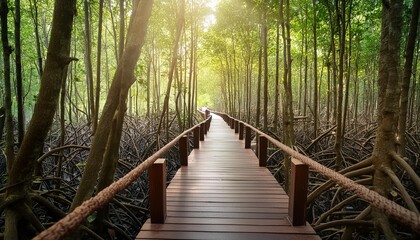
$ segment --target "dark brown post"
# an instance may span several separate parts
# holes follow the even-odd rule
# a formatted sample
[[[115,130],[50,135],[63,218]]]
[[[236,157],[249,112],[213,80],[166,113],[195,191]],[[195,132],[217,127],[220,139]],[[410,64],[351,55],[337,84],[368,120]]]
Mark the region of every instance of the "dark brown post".
[[[239,121],[237,120],[235,120],[234,125],[235,133],[238,133],[239,131]]]
[[[208,116],[209,118],[210,112],[207,108],[205,111],[205,116],[207,120]]]
[[[181,166],[188,166],[188,135],[184,135],[180,138],[179,143],[179,148],[180,160]]]
[[[156,160],[154,164],[150,167],[149,172],[150,195],[151,223],[164,223],[167,215],[166,202],[166,160],[161,158],[161,159]]]
[[[308,178],[308,165],[307,165],[296,159],[292,158],[291,165],[291,180],[289,192],[289,220],[293,226],[297,226],[306,225],[306,204],[307,200]]]
[[[197,148],[199,148],[200,134],[200,127],[198,126],[194,128],[193,133],[193,148],[199,149]]]
[[[211,114],[209,118],[206,122],[207,132],[209,131],[211,124],[212,117]]]
[[[204,134],[207,134],[207,121],[206,121],[202,123],[201,126],[204,131]]]
[[[233,129],[234,129],[234,125],[235,119],[233,118],[231,118],[230,123],[230,128]]]
[[[243,140],[244,139],[244,135],[243,137],[244,133],[244,126],[243,122],[240,122],[239,125],[239,140]]]
[[[204,123],[201,123],[200,126],[200,141],[204,141],[205,129]]]
[[[267,161],[267,153],[268,143],[267,138],[263,136],[259,136],[258,150],[259,166],[262,167],[266,167]]]
[[[251,128],[247,126],[245,128],[245,148],[247,149],[251,148]]]

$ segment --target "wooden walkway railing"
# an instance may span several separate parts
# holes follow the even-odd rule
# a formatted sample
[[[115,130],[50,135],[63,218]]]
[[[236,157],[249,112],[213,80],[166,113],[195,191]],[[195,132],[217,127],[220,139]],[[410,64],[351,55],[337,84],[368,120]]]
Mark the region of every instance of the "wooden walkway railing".
[[[167,212],[159,212],[159,216],[153,216],[145,223],[136,239],[283,239],[320,239],[304,218],[305,206],[298,206],[307,201],[301,201],[297,203],[289,202],[289,198],[267,169],[261,165],[253,150],[244,148],[244,141],[238,140],[238,134],[227,126],[220,117],[214,116],[212,122],[212,127],[205,140],[193,150],[184,165],[177,173],[166,190],[161,196],[167,195],[162,201],[156,200],[151,200],[151,205],[153,201]],[[301,186],[305,186],[308,182],[303,177]],[[159,179],[165,179],[164,176],[158,176]],[[260,150],[260,158],[264,153]],[[306,193],[301,199],[306,199]],[[158,185],[165,186],[165,182]],[[307,176],[307,172],[302,175]]]

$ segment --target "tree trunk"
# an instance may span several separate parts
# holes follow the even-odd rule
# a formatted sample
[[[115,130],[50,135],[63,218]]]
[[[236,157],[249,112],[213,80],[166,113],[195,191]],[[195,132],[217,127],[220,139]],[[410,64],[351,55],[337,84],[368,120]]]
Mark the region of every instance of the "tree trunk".
[[[8,36],[8,32],[7,17],[9,10],[7,3],[7,0],[0,0],[0,9],[1,31],[1,36],[3,52],[3,59],[4,69],[3,71],[4,77],[5,99],[4,99],[6,119],[6,152],[7,166],[9,172],[14,164],[14,132],[13,127],[12,104],[12,100],[11,75],[10,56],[13,50],[9,43]]]
[[[314,133],[314,138],[315,140],[317,136],[318,126],[318,117],[319,113],[318,108],[318,77],[317,70],[318,72],[317,57],[317,25],[316,4],[316,0],[313,0],[313,7],[314,5],[313,12],[314,10],[313,19],[313,36],[314,40],[313,45],[313,51],[314,57],[313,55],[314,67],[314,98],[313,102],[314,122],[313,135]]]
[[[261,88],[262,70],[262,46],[260,46],[258,61],[258,71],[257,90],[257,96],[256,117],[256,126],[257,128],[260,126],[260,122],[261,108],[260,110],[261,102]]]
[[[279,117],[278,111],[279,107],[279,80],[280,52],[280,20],[279,18],[278,21],[276,25],[276,63],[275,82],[275,94],[274,113],[274,132],[278,133]],[[279,5],[279,17],[280,19],[280,7]]]
[[[18,122],[18,141],[19,145],[22,143],[24,135],[25,129],[25,121],[23,91],[22,67],[21,50],[21,19],[20,0],[15,0],[15,19],[14,17],[15,26],[14,30],[15,36],[15,59],[16,89],[17,108]]]
[[[339,34],[339,72],[337,82],[338,89],[337,90],[337,103],[336,118],[337,128],[335,144],[334,148],[336,153],[335,168],[338,170],[342,168],[343,162],[342,150],[343,138],[344,133],[343,132],[343,92],[344,70],[344,63],[346,35],[346,25],[345,18],[346,0],[337,0],[335,5],[337,17],[337,23]]]
[[[119,42],[118,47],[119,45],[119,51],[118,53],[119,59],[121,58],[124,51],[125,43],[125,2],[124,0],[120,0],[119,3],[119,15],[120,19],[119,26]]]
[[[283,47],[284,65],[284,80],[283,78],[285,94],[285,99],[283,107],[283,129],[284,133],[283,137],[283,141],[287,146],[293,147],[295,143],[295,138],[294,133],[293,122],[294,118],[293,113],[292,79],[292,75],[291,66],[292,62],[291,53],[290,23],[290,11],[289,0],[284,1],[280,0],[280,20],[282,28]],[[288,191],[289,181],[289,173],[291,157],[289,156],[285,156],[285,172],[285,188],[286,192]],[[284,20],[284,15],[286,16]]]
[[[148,59],[147,62],[147,95],[146,96],[147,100],[147,104],[146,115],[149,120],[151,116],[151,114],[150,116],[151,110],[150,106],[151,96],[151,59]]]
[[[100,99],[101,81],[101,66],[102,44],[102,35],[103,13],[103,8],[104,0],[100,0],[99,4],[98,29],[97,56],[96,83],[95,104],[94,113],[92,121],[93,121],[93,133],[95,133],[97,126],[99,114]]]
[[[376,138],[372,155],[374,168],[373,183],[374,190],[387,198],[392,190],[392,182],[389,176],[385,173],[384,169],[393,169],[391,153],[397,150],[397,141],[396,136],[398,124],[399,99],[400,95],[399,80],[400,82],[399,73],[400,43],[402,20],[402,10],[403,0],[392,0],[383,2],[381,40],[379,64],[378,87],[378,113],[377,117],[378,127],[376,133]],[[387,239],[396,239],[391,229],[388,219],[383,212],[374,209],[373,214],[374,223],[377,228],[383,231]]]
[[[263,128],[266,133],[268,129],[268,39],[267,12],[268,10],[264,7],[263,11],[262,28],[263,59],[264,61],[264,79],[263,100],[263,117],[264,119],[263,124]]]
[[[6,199],[11,201],[5,211],[6,222],[4,235],[5,239],[13,239],[33,237],[33,227],[30,227],[32,223],[28,222],[28,214],[32,214],[29,209],[31,209],[27,192],[31,187],[33,172],[38,157],[42,151],[43,143],[48,133],[54,117],[57,108],[62,79],[67,75],[66,67],[73,59],[69,57],[73,22],[73,17],[76,11],[76,0],[70,0],[62,1],[56,0],[54,10],[50,42],[45,67],[38,98],[35,107],[33,115],[19,151],[9,173],[8,186],[6,192]],[[15,202],[11,199],[20,199]],[[38,225],[37,231],[41,230]],[[2,5],[0,9],[4,9]],[[15,224],[19,221],[19,225]]]
[[[409,34],[407,38],[407,45],[405,53],[405,61],[402,79],[401,84],[400,109],[401,109],[399,117],[398,131],[399,141],[399,154],[405,157],[405,153],[406,141],[405,136],[407,119],[408,107],[408,102],[410,82],[411,77],[412,73],[413,63],[413,58],[416,40],[417,38],[417,31],[419,15],[420,1],[416,0],[413,0],[412,15],[410,25]]]
[[[88,0],[84,0],[84,16],[85,32],[84,30],[85,38],[84,37],[85,44],[85,48],[84,55],[85,59],[86,77],[86,82],[88,98],[88,122],[94,121],[93,120],[93,118],[95,110],[94,95],[93,84],[93,75],[91,55],[91,35],[90,24],[89,5]]]
[[[31,10],[31,15],[33,19],[35,33],[36,45],[37,56],[38,64],[38,71],[40,78],[42,77],[43,69],[43,62],[41,50],[41,46],[39,33],[38,24],[39,26],[38,19],[38,13],[37,0],[33,0],[30,0]],[[33,5],[32,2],[32,1],[33,1]]]

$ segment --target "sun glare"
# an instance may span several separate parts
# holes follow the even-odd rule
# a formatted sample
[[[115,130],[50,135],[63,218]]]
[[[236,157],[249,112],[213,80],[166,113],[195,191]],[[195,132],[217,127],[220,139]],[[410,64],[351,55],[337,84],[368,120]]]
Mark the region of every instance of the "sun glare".
[[[215,24],[217,20],[215,14],[218,3],[219,5],[220,0],[209,0],[206,5],[211,8],[211,14],[209,14],[204,20],[204,24],[203,22],[204,27],[204,31],[207,31],[211,26]]]

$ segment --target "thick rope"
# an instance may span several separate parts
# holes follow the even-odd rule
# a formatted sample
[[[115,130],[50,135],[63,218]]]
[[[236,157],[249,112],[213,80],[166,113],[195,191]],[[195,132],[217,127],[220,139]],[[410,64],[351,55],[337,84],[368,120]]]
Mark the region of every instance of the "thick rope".
[[[145,171],[159,158],[179,141],[181,137],[191,132],[203,122],[211,121],[211,117],[210,117],[204,121],[185,131],[155,153],[138,166],[117,181],[101,191],[95,196],[87,200],[74,210],[49,228],[45,230],[35,237],[34,240],[56,240],[61,239],[81,225],[86,218],[95,211],[111,201],[117,193],[121,192],[137,179],[141,176],[141,174]]]
[[[301,161],[309,166],[314,170],[330,179],[342,187],[353,192],[362,199],[383,212],[383,213],[399,222],[408,226],[415,232],[420,233],[420,215],[407,209],[388,199],[376,192],[369,189],[362,185],[356,183],[350,179],[330,169],[306,156],[299,153],[287,146],[252,126],[244,122],[240,121],[243,124],[267,139],[276,146],[292,157]]]

